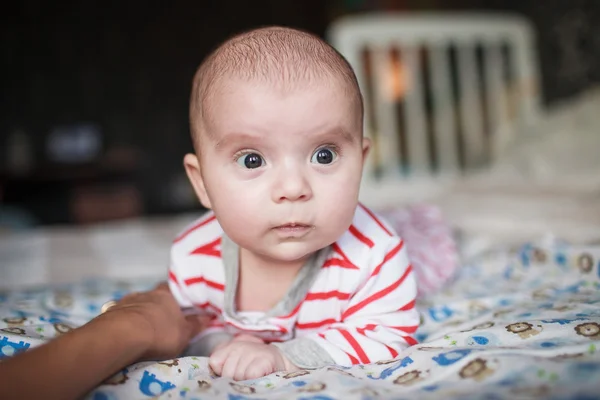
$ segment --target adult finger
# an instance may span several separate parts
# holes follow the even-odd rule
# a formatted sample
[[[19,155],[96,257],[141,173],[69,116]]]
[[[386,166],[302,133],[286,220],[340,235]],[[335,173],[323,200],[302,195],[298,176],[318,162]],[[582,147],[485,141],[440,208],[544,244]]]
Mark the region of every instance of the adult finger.
[[[146,292],[131,292],[117,300],[116,305],[118,307],[123,307],[136,306],[142,303],[153,302],[154,298]]]
[[[100,314],[103,314],[108,311],[115,306],[116,306],[117,302],[114,300],[110,300],[108,301],[102,305],[100,312]]]
[[[131,305],[135,305],[140,295],[137,293],[130,293],[118,300],[110,300],[103,304],[101,308],[101,313],[105,313],[114,310],[122,309],[123,308],[130,307]]]
[[[190,315],[185,317],[185,331],[187,339],[190,340],[196,336],[201,332],[208,326],[205,318],[198,316],[194,315]]]

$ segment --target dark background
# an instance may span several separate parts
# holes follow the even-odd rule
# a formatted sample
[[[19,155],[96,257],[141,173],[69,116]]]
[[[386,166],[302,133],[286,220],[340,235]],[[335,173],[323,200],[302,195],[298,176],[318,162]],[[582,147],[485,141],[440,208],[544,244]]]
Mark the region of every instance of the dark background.
[[[5,4],[0,15],[1,44],[0,151],[0,211],[18,209],[33,218],[30,222],[40,224],[89,223],[124,217],[175,213],[199,209],[188,188],[181,163],[182,156],[191,149],[187,120],[188,95],[194,70],[210,50],[233,33],[262,25],[277,24],[301,28],[323,36],[329,23],[341,15],[374,10],[499,10],[519,13],[532,21],[537,31],[544,103],[549,105],[576,95],[600,79],[600,0],[565,1],[416,0],[412,1],[325,0],[117,1],[56,1],[29,0]],[[66,165],[48,161],[45,150],[49,133],[58,127],[71,127],[91,123],[101,132],[101,151],[94,160]],[[31,162],[16,173],[9,165],[10,138],[17,130],[26,135]]]

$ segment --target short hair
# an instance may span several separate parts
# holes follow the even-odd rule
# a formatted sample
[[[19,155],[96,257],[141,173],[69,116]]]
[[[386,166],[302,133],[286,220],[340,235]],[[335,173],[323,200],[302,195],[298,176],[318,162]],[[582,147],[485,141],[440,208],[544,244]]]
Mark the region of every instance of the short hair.
[[[316,35],[303,31],[285,27],[274,26],[252,30],[234,36],[215,49],[202,63],[196,72],[193,81],[189,110],[190,128],[195,147],[209,118],[211,98],[224,79],[232,76],[249,80],[262,80],[283,89],[294,89],[308,82],[324,78],[337,80],[356,103],[359,109],[362,133],[362,121],[364,113],[364,104],[356,76],[350,64],[337,50]]]

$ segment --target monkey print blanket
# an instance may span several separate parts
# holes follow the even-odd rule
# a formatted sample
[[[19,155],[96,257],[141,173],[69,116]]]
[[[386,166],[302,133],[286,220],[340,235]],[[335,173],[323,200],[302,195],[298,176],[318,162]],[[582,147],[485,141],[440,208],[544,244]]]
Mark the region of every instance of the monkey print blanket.
[[[86,396],[94,400],[147,399],[368,399],[373,398],[418,399],[505,399],[522,398],[577,399],[600,398],[600,247],[578,247],[554,241],[549,243],[530,243],[518,249],[493,249],[463,262],[459,274],[442,291],[421,299],[422,325],[418,332],[419,344],[404,351],[397,359],[347,368],[333,365],[319,370],[273,374],[257,380],[238,382],[214,376],[205,358],[188,357],[154,363],[141,363],[130,366],[109,379]],[[119,297],[132,290],[143,290],[155,283],[95,282],[66,287],[5,293],[0,296],[0,359],[24,351],[85,322],[98,313],[101,305],[109,299]]]

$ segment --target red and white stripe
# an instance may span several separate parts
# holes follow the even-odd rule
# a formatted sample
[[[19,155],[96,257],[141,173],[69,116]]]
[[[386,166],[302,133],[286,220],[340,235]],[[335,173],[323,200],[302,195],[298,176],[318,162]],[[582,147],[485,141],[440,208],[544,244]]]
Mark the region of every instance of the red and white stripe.
[[[183,306],[193,306],[219,313],[214,328],[261,333],[262,337],[272,331],[271,341],[288,340],[294,337],[305,337],[313,339],[329,353],[336,363],[343,365],[372,362],[395,357],[405,348],[415,344],[414,334],[418,326],[419,318],[414,306],[416,294],[414,274],[408,261],[404,244],[384,221],[366,207],[359,205],[352,223],[347,232],[333,245],[331,254],[320,269],[304,299],[286,314],[269,318],[264,329],[259,326],[249,326],[220,313],[224,306],[225,277],[221,257],[220,240],[222,232],[213,214],[207,215],[178,236],[173,247],[169,281],[176,298]]]

